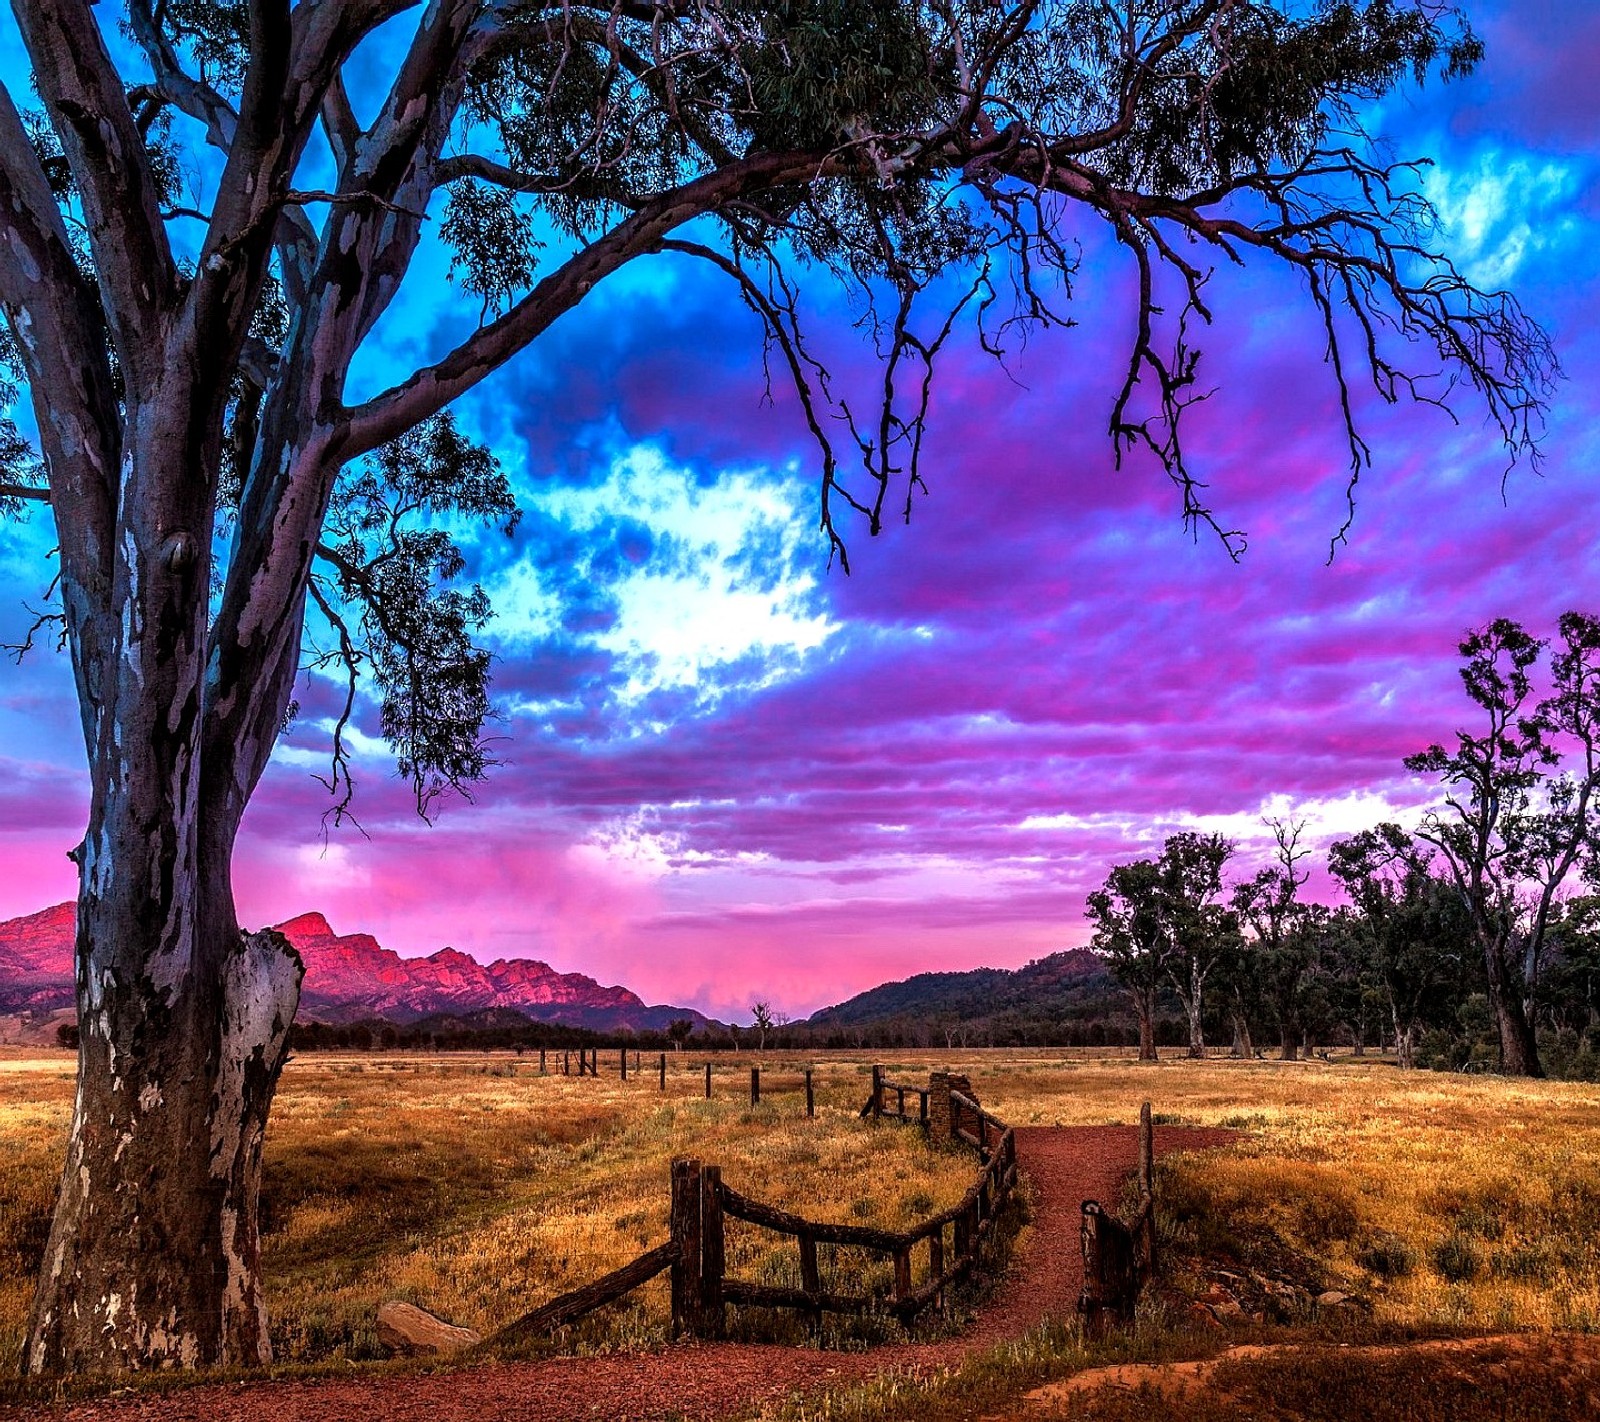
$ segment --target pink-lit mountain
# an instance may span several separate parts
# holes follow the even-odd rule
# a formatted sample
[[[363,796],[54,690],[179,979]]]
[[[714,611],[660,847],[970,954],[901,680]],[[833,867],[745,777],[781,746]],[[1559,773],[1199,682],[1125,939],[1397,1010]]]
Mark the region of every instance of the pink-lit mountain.
[[[584,974],[561,973],[532,959],[501,959],[484,966],[465,953],[447,947],[427,957],[407,959],[381,945],[370,934],[337,935],[322,914],[311,911],[277,925],[302,956],[306,966],[299,1018],[335,1022],[375,1016],[403,1023],[438,1014],[461,1014],[497,1008],[511,1009],[539,1021],[604,1030],[659,1030],[678,1017],[706,1020],[690,1009],[648,1005],[626,987],[602,985]],[[0,1011],[42,1011],[71,1006],[75,909],[69,902],[19,919],[0,922]]]

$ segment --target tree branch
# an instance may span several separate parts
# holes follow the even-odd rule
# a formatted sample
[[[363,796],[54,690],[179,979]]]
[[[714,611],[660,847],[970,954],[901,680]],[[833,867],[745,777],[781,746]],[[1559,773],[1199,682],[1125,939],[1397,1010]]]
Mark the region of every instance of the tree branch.
[[[0,303],[25,369],[50,483],[49,494],[61,542],[62,598],[71,636],[85,739],[92,757],[104,687],[90,671],[106,653],[112,631],[110,609],[121,442],[120,424],[101,314],[95,293],[78,268],[59,207],[6,88],[0,84],[0,272]]]
[[[166,368],[161,331],[177,288],[177,273],[161,216],[158,187],[152,175],[143,140],[128,105],[123,85],[87,0],[16,0],[14,10],[33,64],[33,73],[80,193],[108,321],[124,375],[134,392],[149,390]]]
[[[416,372],[403,383],[346,412],[341,452],[346,459],[368,452],[446,407],[519,351],[560,316],[577,305],[594,286],[628,260],[657,248],[671,231],[689,221],[752,194],[783,183],[812,179],[842,171],[837,160],[824,153],[758,154],[651,199],[614,228],[582,249],[501,317],[479,329],[439,362]]]
[[[11,499],[49,503],[51,499],[51,491],[47,488],[43,488],[0,482],[0,500]]]

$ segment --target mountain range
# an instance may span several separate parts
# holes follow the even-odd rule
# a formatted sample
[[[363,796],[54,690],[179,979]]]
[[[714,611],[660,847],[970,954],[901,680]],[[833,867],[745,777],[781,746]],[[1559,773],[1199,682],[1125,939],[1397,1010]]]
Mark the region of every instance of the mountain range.
[[[626,987],[603,985],[585,974],[559,972],[533,959],[500,959],[486,965],[450,946],[422,958],[403,958],[368,934],[337,935],[322,914],[311,911],[276,925],[301,955],[306,967],[298,1019],[339,1024],[374,1017],[405,1025],[430,1017],[509,1009],[535,1021],[606,1031],[663,1029],[673,1020],[686,1017],[703,1027],[708,1020],[690,1008],[649,1005]],[[75,905],[67,903],[0,924],[0,1013],[41,1016],[72,1008]]]
[[[1126,1014],[1124,999],[1103,958],[1085,947],[1052,953],[1015,970],[993,968],[923,973],[902,981],[886,983],[811,1015],[805,1025],[817,1029],[879,1028],[899,1023],[965,1040],[972,1032],[998,1039],[1049,1037],[1070,1020],[1117,1018]]]

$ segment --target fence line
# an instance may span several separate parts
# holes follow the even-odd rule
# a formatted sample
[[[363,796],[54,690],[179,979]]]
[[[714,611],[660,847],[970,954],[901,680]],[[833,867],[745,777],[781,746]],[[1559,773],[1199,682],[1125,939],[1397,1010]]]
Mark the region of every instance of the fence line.
[[[717,1337],[724,1333],[729,1305],[799,1310],[819,1325],[824,1313],[889,1313],[907,1323],[931,1306],[943,1306],[948,1288],[971,1271],[1018,1183],[1014,1131],[979,1106],[964,1076],[935,1072],[926,1088],[891,1081],[874,1065],[873,1094],[862,1114],[921,1125],[935,1140],[958,1141],[975,1147],[982,1165],[959,1203],[900,1232],[813,1220],[747,1196],[722,1182],[720,1167],[683,1157],[671,1162],[670,1240],[599,1280],[553,1300],[502,1329],[491,1341],[519,1338],[565,1326],[670,1269],[673,1335]],[[802,1285],[797,1290],[728,1276],[725,1222],[729,1217],[796,1239]],[[820,1244],[861,1248],[892,1259],[892,1281],[887,1292],[848,1294],[822,1289],[817,1249]],[[926,1262],[922,1284],[914,1285],[913,1253],[925,1245]],[[920,1093],[918,1115],[909,1116],[904,1106],[909,1092]],[[811,1072],[805,1072],[808,1115],[813,1107]],[[752,1068],[752,1101],[759,1099],[759,1068]],[[896,1110],[883,1109],[887,1091],[896,1092]]]

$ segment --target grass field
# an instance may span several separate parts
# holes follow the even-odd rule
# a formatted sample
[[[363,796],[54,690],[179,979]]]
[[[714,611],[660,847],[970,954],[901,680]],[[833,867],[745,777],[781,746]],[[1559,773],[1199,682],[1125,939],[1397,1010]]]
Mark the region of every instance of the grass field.
[[[667,1238],[668,1164],[673,1156],[695,1154],[720,1165],[729,1185],[809,1216],[897,1229],[957,1201],[971,1182],[971,1153],[930,1150],[916,1131],[875,1129],[856,1118],[869,1089],[869,1063],[833,1062],[820,1072],[816,1119],[805,1119],[798,1072],[777,1059],[763,1062],[763,1101],[752,1109],[745,1063],[718,1060],[713,1100],[704,1101],[699,1059],[674,1054],[666,1093],[653,1070],[620,1083],[611,1052],[599,1080],[538,1074],[537,1061],[513,1057],[303,1056],[286,1070],[269,1128],[263,1201],[264,1259],[277,1359],[292,1362],[378,1358],[374,1309],[386,1298],[402,1298],[485,1333],[623,1264]],[[19,1354],[32,1278],[42,1252],[73,1097],[71,1057],[30,1058],[0,1058],[0,1358],[8,1372]],[[592,1346],[633,1346],[663,1341],[667,1322],[665,1279],[657,1280],[581,1337]],[[729,1228],[729,1269],[757,1281],[799,1285],[794,1247],[733,1222]],[[824,1274],[888,1268],[851,1250],[822,1250]]]
[[[970,1157],[928,1150],[915,1131],[870,1128],[854,1114],[867,1093],[869,1056],[828,1054],[817,1057],[818,1119],[804,1120],[795,1057],[763,1059],[764,1102],[748,1106],[748,1059],[718,1058],[716,1100],[700,1100],[699,1058],[675,1056],[665,1096],[651,1073],[622,1084],[607,1053],[601,1081],[543,1077],[529,1058],[301,1057],[287,1071],[269,1134],[265,1260],[278,1356],[287,1360],[377,1357],[373,1310],[386,1297],[408,1298],[448,1318],[486,1331],[665,1239],[668,1159],[690,1153],[721,1164],[729,1184],[812,1216],[896,1226],[956,1200],[970,1179]],[[1016,1125],[1128,1123],[1146,1098],[1163,1121],[1238,1128],[1242,1141],[1229,1151],[1163,1162],[1159,1214],[1178,1286],[1199,1295],[1212,1267],[1293,1275],[1358,1296],[1364,1337],[1457,1330],[1595,1330],[1600,1319],[1600,1087],[1411,1073],[1375,1061],[1297,1064],[1165,1061],[1155,1066],[1073,1052],[889,1053],[897,1076],[952,1064],[968,1071],[984,1104]],[[15,1358],[71,1104],[69,1057],[0,1055],[0,1357]],[[1173,1310],[1170,1296],[1128,1339],[1087,1349],[1070,1320],[968,1370],[987,1395],[1004,1376],[1020,1389],[1109,1356],[1168,1357],[1219,1346]],[[937,1397],[960,1398],[963,1382],[948,1379],[936,1385],[881,1381],[792,1416],[939,1417]],[[659,1281],[582,1338],[588,1347],[649,1345],[665,1336],[664,1282]],[[765,1255],[753,1237],[730,1235],[731,1263],[742,1276],[788,1281],[789,1251]],[[1313,1340],[1325,1324],[1310,1312],[1273,1335]]]

